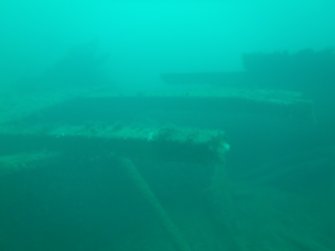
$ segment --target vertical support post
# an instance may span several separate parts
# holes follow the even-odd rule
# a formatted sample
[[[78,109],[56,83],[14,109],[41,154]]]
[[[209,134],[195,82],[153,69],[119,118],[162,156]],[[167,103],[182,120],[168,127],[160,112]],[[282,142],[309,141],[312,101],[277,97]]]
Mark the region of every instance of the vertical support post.
[[[120,162],[122,168],[124,168],[127,173],[128,177],[132,180],[134,184],[141,193],[143,197],[152,208],[160,222],[161,225],[165,230],[168,234],[170,239],[173,243],[177,251],[192,251],[189,245],[182,235],[178,227],[172,220],[157,198],[154,193],[150,188],[149,184],[147,183],[131,160],[126,158],[122,158]]]

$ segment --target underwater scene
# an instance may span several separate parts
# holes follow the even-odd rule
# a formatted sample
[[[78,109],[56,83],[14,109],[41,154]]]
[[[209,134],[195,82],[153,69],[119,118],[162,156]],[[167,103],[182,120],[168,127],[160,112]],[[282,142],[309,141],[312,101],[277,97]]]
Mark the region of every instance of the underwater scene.
[[[253,0],[123,0],[57,0],[1,0],[0,8],[0,251],[333,251],[335,247],[335,2],[328,0],[277,0],[271,1]]]

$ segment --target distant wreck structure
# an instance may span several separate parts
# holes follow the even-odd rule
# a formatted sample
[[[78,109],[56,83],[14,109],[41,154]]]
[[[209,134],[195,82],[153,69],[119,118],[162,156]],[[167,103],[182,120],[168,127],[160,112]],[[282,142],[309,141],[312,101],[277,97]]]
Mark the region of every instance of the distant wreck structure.
[[[22,95],[33,92],[38,92],[44,95],[47,91],[58,92],[62,92],[75,89],[76,91],[103,85],[107,83],[110,84],[110,78],[106,69],[110,55],[101,49],[98,42],[92,40],[92,42],[80,44],[72,47],[64,51],[56,61],[47,66],[41,72],[27,76],[23,76],[12,85],[15,87],[15,91]]]
[[[320,88],[320,83],[322,83],[321,89],[330,89],[334,91],[334,87],[331,83],[335,82],[335,55],[334,50],[329,49],[320,51],[315,51],[311,49],[306,49],[294,53],[290,53],[286,51],[282,52],[264,53],[246,53],[242,55],[242,62],[244,67],[244,71],[236,72],[214,72],[192,73],[166,73],[161,75],[162,80],[171,84],[191,84],[214,85],[234,87],[247,87],[258,88],[277,89],[306,92],[309,93]]]
[[[223,72],[167,73],[161,74],[161,80],[174,88],[188,89],[191,85],[194,88],[205,88],[220,89],[224,92],[229,92],[232,90],[244,93],[268,93],[267,98],[270,98],[274,94],[281,96],[284,100],[288,97],[299,97],[299,100],[309,100],[314,111],[312,116],[319,121],[325,119],[320,123],[335,123],[331,122],[333,115],[329,115],[329,109],[326,107],[330,107],[335,93],[335,53],[333,49],[328,49],[317,51],[310,49],[306,49],[293,53],[287,51],[268,53],[259,52],[249,53],[242,54],[242,62],[245,69],[241,71]]]
[[[335,54],[333,50],[329,50],[315,51],[311,49],[306,49],[295,53],[281,52],[277,52],[269,54],[261,53],[244,54],[243,59],[245,70],[248,75],[262,86],[272,85],[278,88],[282,88],[306,92],[310,94],[310,93],[321,89],[326,90],[335,90],[333,84],[335,80]]]
[[[67,51],[62,59],[61,59],[55,64],[47,70],[44,73],[40,78],[48,82],[52,81],[61,83],[62,84],[67,83],[73,85],[89,85],[103,81],[103,67],[106,63],[109,58],[109,54],[101,52],[99,45],[97,41],[93,41],[72,48]]]

